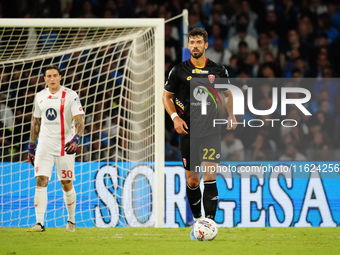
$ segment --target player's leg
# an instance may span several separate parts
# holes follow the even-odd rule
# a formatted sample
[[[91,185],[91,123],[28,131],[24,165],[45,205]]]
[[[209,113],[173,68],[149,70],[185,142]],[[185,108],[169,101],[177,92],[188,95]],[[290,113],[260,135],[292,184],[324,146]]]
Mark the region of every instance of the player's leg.
[[[186,170],[187,185],[186,186],[186,193],[191,210],[193,214],[194,222],[202,216],[201,209],[201,202],[202,196],[201,191],[199,185],[199,171],[198,173],[194,171]]]
[[[66,229],[66,231],[71,232],[75,232],[75,220],[76,198],[76,193],[73,184],[73,180],[75,180],[74,169],[74,159],[75,159],[74,155],[67,155],[61,156],[56,158],[56,162],[58,178],[61,182],[62,187],[64,195],[64,201],[67,209],[68,215],[68,219]]]
[[[219,135],[205,137],[202,143],[203,148],[205,152],[202,158],[202,172],[204,184],[203,201],[203,205],[205,212],[205,217],[209,218],[214,220],[216,212],[218,201],[218,192],[216,182],[216,173],[218,170],[220,159],[220,146],[221,140]]]
[[[219,163],[209,162],[202,162],[203,176],[204,185],[203,200],[203,205],[205,213],[205,217],[214,220],[216,212],[218,201],[218,192],[216,182],[216,169],[218,169]]]
[[[44,223],[44,219],[48,201],[47,192],[47,186],[52,173],[53,165],[54,163],[52,155],[42,155],[37,152],[35,160],[35,167],[36,187],[34,199],[35,212],[36,216],[36,225],[26,231],[31,232],[41,232],[45,231]]]
[[[189,146],[192,141],[189,137],[181,137],[181,150],[183,165],[186,170],[186,178],[187,182],[186,189],[186,193],[191,210],[193,214],[194,219],[200,218],[202,214],[201,213],[201,196],[202,198],[201,191],[199,185],[200,175],[199,171],[195,171],[194,165],[199,164],[198,153],[191,153],[190,148],[196,148],[193,146]]]

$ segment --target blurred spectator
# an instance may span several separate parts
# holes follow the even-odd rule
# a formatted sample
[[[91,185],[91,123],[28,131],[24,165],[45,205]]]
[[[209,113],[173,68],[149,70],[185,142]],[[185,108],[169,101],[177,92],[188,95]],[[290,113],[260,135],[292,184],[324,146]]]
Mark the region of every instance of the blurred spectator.
[[[230,62],[229,61],[231,57],[231,52],[223,47],[223,42],[221,38],[216,38],[214,44],[207,49],[206,52],[206,57],[217,63],[221,64],[225,66],[228,66]]]
[[[208,35],[208,42],[211,47],[214,43],[216,39],[220,39],[223,41],[223,45],[221,45],[225,48],[228,48],[228,41],[223,39],[225,39],[225,34],[223,33],[223,29],[220,23],[215,23],[210,27],[210,31]]]
[[[2,94],[0,94],[0,122],[1,122],[3,127],[10,130],[13,130],[14,126],[14,115],[13,111],[6,103],[6,98],[2,97]]]
[[[247,29],[246,25],[242,24],[237,27],[237,34],[230,39],[229,42],[229,50],[234,54],[236,54],[238,51],[239,42],[244,41],[246,42],[248,46],[250,51],[256,51],[258,48],[258,44],[256,38],[255,38],[247,33]]]
[[[332,70],[328,67],[324,67],[322,70],[322,75],[323,79],[316,81],[313,87],[313,91],[314,95],[318,95],[319,94],[321,90],[325,89],[328,91],[329,95],[329,99],[331,103],[334,103],[337,96],[339,92],[340,85],[338,81],[335,79],[331,79],[332,75]]]
[[[310,53],[311,49],[308,46],[308,44],[303,44],[300,42],[300,38],[298,32],[294,29],[290,29],[288,32],[287,37],[287,41],[282,43],[281,44],[279,49],[280,55],[280,64],[282,68],[284,68],[289,60],[294,61],[294,57],[295,58],[300,56],[308,60],[310,57]]]
[[[306,156],[305,156],[301,153],[298,150],[294,144],[295,143],[291,143],[287,145],[286,146],[283,156],[282,154],[278,159],[281,161],[302,161],[307,160]]]
[[[237,54],[238,60],[239,65],[244,65],[246,60],[248,56],[250,51],[249,50],[248,44],[244,41],[240,41],[238,46],[238,50],[236,56]]]
[[[314,26],[311,20],[308,16],[304,16],[300,18],[300,19],[298,27],[298,31],[300,36],[300,40],[303,45],[308,45],[309,49],[310,48],[313,46],[314,34]]]
[[[310,145],[308,149],[307,150],[307,155],[310,161],[311,160],[330,160],[332,159],[331,150],[332,146],[329,138],[328,135],[322,132],[317,132],[313,134],[313,137]]]
[[[236,20],[234,24],[234,25],[231,26],[228,33],[228,39],[229,39],[236,35],[237,31],[238,31],[238,27],[242,26],[246,27],[247,33],[248,34],[253,37],[257,39],[258,35],[256,30],[253,25],[250,24],[250,22],[249,17],[247,13],[241,12],[236,16]]]
[[[180,61],[179,57],[181,54],[181,47],[180,42],[172,37],[173,26],[171,24],[167,23],[165,26],[165,45],[166,49],[170,52],[166,53],[166,56],[168,56],[171,58],[172,62],[177,63]]]
[[[238,59],[236,55],[232,55],[229,60],[229,64],[230,63],[227,67],[227,69],[229,73],[229,77],[234,78],[237,76],[238,66]]]
[[[327,4],[328,14],[331,20],[331,25],[335,28],[339,28],[340,26],[340,13],[338,9],[337,8],[337,1],[335,0],[329,0]]]
[[[277,57],[278,51],[278,47],[271,44],[270,42],[268,33],[264,32],[260,33],[259,36],[258,40],[259,46],[259,50],[258,48],[259,54],[259,59],[260,63],[263,63],[264,61],[264,55],[267,53],[271,53],[274,59]]]
[[[44,18],[60,18],[62,17],[61,6],[61,1],[59,0],[40,0],[40,2],[41,16]]]
[[[297,17],[299,8],[295,5],[293,0],[282,0],[281,3],[277,4],[276,9],[276,11],[278,15],[279,22],[280,24],[284,24],[284,28],[282,28],[286,31],[297,27]]]
[[[244,159],[244,148],[241,140],[235,137],[235,133],[231,131],[227,131],[223,138],[221,142],[221,160],[224,161],[243,161]]]
[[[216,23],[220,24],[222,29],[224,30],[225,29],[224,33],[226,34],[229,26],[229,21],[227,16],[223,10],[223,7],[220,1],[215,1],[212,3],[211,14],[208,20],[208,26],[212,26],[212,24]]]
[[[189,15],[188,19],[189,23],[189,30],[191,30],[193,28],[204,28],[204,26],[200,18],[200,17],[199,13],[194,12],[190,12]]]
[[[311,100],[308,104],[307,108],[312,114],[316,114],[319,110],[325,113],[332,114],[334,113],[334,105],[330,100],[329,91],[325,88],[322,89],[318,92],[320,93],[314,94],[315,98]]]
[[[270,152],[272,151],[266,135],[259,133],[255,138],[255,139],[252,145],[249,160],[255,161],[270,160],[271,158]]]
[[[262,64],[260,72],[261,77],[267,78],[271,78],[280,77],[280,73],[278,65],[274,62],[266,62]]]
[[[250,4],[248,0],[241,0],[240,3],[239,11],[235,13],[233,17],[232,15],[231,22],[235,24],[236,24],[240,21],[238,21],[239,16],[241,13],[246,14],[247,18],[247,25],[249,25],[253,31],[253,28],[255,33],[256,33],[256,30],[254,29],[255,23],[256,23],[258,18],[258,14],[251,10],[251,8]],[[256,37],[256,34],[252,34],[250,33],[252,36]],[[233,35],[229,36],[232,37]]]
[[[329,67],[330,66],[330,62],[328,57],[326,53],[319,53],[317,57],[317,61],[315,66],[311,67],[310,74],[311,72],[311,77],[315,77],[320,78],[323,76],[322,72],[325,67]]]
[[[93,5],[91,1],[92,0],[85,0],[83,3],[82,7],[81,11],[82,10],[81,14],[80,14],[79,18],[97,18],[94,12]]]
[[[259,64],[259,55],[257,51],[252,51],[254,52],[250,52],[247,57],[245,63],[247,66],[248,71],[249,69],[249,73],[251,77],[255,78],[259,76],[260,65]]]
[[[325,13],[329,10],[327,10],[327,6],[325,6],[322,2],[322,0],[311,0],[309,6],[311,13],[318,15],[320,15]]]
[[[333,27],[331,23],[331,19],[328,13],[324,13],[318,16],[318,24],[317,31],[315,31],[319,34],[324,33],[327,35],[328,41],[330,43],[331,43],[338,37],[339,33],[337,28]]]

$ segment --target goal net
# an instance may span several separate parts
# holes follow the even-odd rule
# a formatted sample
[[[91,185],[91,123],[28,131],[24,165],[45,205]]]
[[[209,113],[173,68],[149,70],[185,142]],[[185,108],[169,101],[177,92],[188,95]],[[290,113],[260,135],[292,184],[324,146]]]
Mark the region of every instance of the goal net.
[[[27,162],[27,153],[33,109],[33,104],[36,93],[45,88],[43,70],[47,65],[55,64],[62,69],[62,85],[75,90],[78,94],[85,112],[85,131],[77,153],[75,170],[76,178],[74,185],[77,195],[76,222],[78,227],[153,226],[162,226],[164,219],[164,112],[161,102],[164,80],[164,19],[158,19],[64,19],[60,20],[48,19],[23,19],[9,20],[3,19],[0,26],[0,144],[1,164],[0,191],[0,227],[27,227],[35,224],[35,216],[33,199],[35,190],[34,168]],[[64,203],[62,189],[55,170],[48,185],[48,204],[44,222],[47,227],[64,227],[67,220],[67,212]]]

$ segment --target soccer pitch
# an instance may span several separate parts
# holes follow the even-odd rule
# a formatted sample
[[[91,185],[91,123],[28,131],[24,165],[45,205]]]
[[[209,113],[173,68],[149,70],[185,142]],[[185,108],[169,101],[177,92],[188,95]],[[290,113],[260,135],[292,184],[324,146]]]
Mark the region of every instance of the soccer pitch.
[[[330,254],[340,254],[340,228],[219,228],[218,235],[215,240],[202,242],[189,240],[189,235],[191,228],[165,228],[161,229],[149,228],[79,228],[73,233],[65,232],[63,228],[47,228],[46,232],[40,233],[28,233],[25,228],[0,228],[0,254],[42,254],[46,255],[61,254],[143,254],[233,254],[241,255],[246,254]]]

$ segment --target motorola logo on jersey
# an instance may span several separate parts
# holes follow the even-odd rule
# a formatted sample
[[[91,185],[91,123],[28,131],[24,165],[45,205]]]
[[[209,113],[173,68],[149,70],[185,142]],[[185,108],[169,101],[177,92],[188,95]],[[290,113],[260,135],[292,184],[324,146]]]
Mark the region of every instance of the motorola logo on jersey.
[[[51,121],[55,120],[57,117],[57,111],[55,109],[51,108],[50,108],[46,110],[46,118]]]
[[[210,104],[208,101],[207,103],[207,99],[209,95],[212,99],[214,103],[216,108],[217,108],[217,102],[213,94],[215,94],[217,99],[222,106],[222,102],[220,97],[216,91],[215,89],[214,89],[210,86],[206,84],[204,85],[206,86],[197,86],[193,91],[193,95],[196,100],[201,102],[201,113],[202,115],[206,115],[207,113],[207,105],[211,105]],[[194,103],[191,103],[191,105],[194,105]],[[212,91],[211,93],[209,90],[209,89]]]

